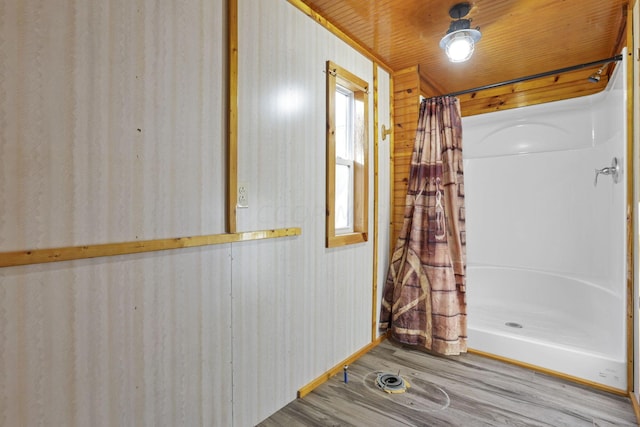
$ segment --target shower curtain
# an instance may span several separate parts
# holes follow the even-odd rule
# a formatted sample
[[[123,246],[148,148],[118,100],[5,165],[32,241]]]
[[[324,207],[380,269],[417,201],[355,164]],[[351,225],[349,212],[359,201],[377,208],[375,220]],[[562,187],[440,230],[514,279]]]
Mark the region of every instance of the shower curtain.
[[[384,289],[380,319],[380,329],[384,331],[390,330],[392,337],[403,343],[419,346],[436,353],[450,355],[466,352],[467,333],[465,287],[466,269],[464,196],[461,117],[458,99],[454,97],[425,98],[421,103],[419,120],[411,163],[403,226],[393,252]]]

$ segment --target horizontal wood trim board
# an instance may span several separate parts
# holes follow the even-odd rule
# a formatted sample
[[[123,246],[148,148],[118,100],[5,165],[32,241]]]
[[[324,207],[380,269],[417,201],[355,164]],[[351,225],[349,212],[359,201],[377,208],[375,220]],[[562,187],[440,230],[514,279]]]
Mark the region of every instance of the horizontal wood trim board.
[[[554,91],[530,92],[505,96],[500,96],[485,98],[478,98],[469,102],[461,102],[461,112],[463,117],[495,111],[515,108],[534,105],[584,96],[594,94],[601,90],[601,88],[578,88],[574,87],[574,89],[566,88],[566,92]],[[558,96],[563,93],[563,96]]]
[[[578,80],[568,81],[557,81],[547,80],[535,81],[528,83],[517,83],[512,85],[502,86],[490,89],[459,95],[458,98],[462,103],[475,99],[488,98],[496,96],[506,96],[510,95],[525,96],[534,91],[545,92],[552,92],[564,90],[570,94],[575,87],[587,88],[597,92],[606,87],[608,80],[606,77],[602,77],[600,83],[592,83],[587,80],[587,75]]]
[[[604,391],[623,396],[628,396],[628,392],[625,390],[615,388],[591,381],[586,380],[559,372],[523,362],[474,349],[468,349],[468,353],[476,354],[485,357],[519,366],[538,372],[563,379],[571,381]]]
[[[352,363],[374,348],[387,338],[386,334],[379,337],[346,359],[336,365],[329,370],[298,390],[298,398],[302,398],[309,394],[316,388],[338,373],[343,371],[345,365],[348,365]]]
[[[301,235],[301,228],[293,227],[291,228],[209,235],[126,242],[44,249],[26,250],[0,253],[0,268],[25,265],[65,261],[130,254],[195,247],[230,243]]]

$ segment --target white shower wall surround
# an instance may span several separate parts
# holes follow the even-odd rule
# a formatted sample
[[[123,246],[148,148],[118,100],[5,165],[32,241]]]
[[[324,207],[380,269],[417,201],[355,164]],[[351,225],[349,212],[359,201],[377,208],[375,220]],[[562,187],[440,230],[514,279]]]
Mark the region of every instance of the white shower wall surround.
[[[626,389],[626,315],[625,235],[626,173],[624,169],[626,148],[626,78],[623,64],[619,64],[606,90],[592,96],[463,118],[467,226],[469,347],[619,389]],[[594,186],[595,170],[610,166],[613,156],[623,165],[619,182],[615,184],[611,176],[600,176]]]

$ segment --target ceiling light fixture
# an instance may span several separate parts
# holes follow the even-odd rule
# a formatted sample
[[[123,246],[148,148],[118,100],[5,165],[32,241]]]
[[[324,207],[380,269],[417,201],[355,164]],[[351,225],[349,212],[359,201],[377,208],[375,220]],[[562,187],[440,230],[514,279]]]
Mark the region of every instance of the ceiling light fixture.
[[[478,26],[476,29],[470,29],[471,19],[461,19],[469,13],[471,6],[469,3],[460,3],[453,6],[449,11],[450,18],[456,19],[451,23],[446,35],[441,40],[439,45],[446,53],[451,62],[463,62],[468,60],[473,54],[475,44],[481,39],[481,33]]]

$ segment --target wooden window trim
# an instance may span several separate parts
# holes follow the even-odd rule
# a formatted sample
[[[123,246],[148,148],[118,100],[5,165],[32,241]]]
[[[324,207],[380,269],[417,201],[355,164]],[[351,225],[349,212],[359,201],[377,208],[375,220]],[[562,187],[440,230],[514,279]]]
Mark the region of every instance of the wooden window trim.
[[[369,125],[368,114],[368,83],[350,72],[330,61],[327,61],[326,114],[327,121],[326,126],[326,225],[326,247],[330,248],[365,242],[368,240],[368,173],[369,151],[368,129]],[[353,169],[354,178],[353,223],[353,233],[336,234],[335,225],[335,151],[335,114],[334,99],[337,84],[352,90],[357,100],[363,104],[363,127],[361,135],[354,148],[356,152]]]

